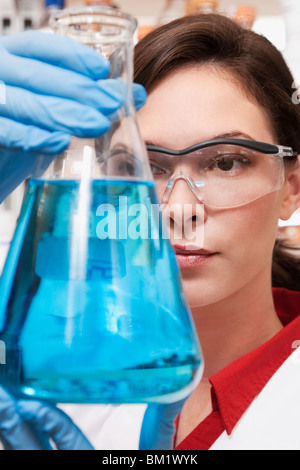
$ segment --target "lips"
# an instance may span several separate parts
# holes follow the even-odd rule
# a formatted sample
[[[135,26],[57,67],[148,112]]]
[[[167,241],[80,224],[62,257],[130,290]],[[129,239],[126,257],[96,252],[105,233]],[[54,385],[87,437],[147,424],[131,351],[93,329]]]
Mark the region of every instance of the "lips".
[[[215,252],[211,252],[207,250],[198,248],[193,246],[173,246],[176,254],[176,258],[180,269],[196,269],[202,267],[208,263],[211,259],[218,254]]]
[[[176,254],[180,254],[188,256],[191,255],[203,255],[208,256],[214,254],[214,253],[207,250],[201,249],[198,248],[190,245],[185,246],[181,246],[175,245],[174,247]]]

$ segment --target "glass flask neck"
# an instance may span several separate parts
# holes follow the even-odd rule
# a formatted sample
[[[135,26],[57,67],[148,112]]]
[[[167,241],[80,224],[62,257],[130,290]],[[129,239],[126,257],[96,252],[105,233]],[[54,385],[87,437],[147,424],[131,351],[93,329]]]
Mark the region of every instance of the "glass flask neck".
[[[94,179],[131,179],[152,180],[152,176],[148,161],[145,145],[141,138],[136,120],[136,116],[132,93],[134,35],[137,28],[137,21],[129,15],[115,8],[107,6],[96,6],[62,10],[51,18],[50,25],[55,33],[66,36],[92,48],[100,55],[109,60],[110,66],[109,79],[117,79],[116,84],[120,89],[122,96],[122,105],[116,112],[109,116],[113,126],[105,135],[95,139],[72,138],[71,144],[66,152],[58,157],[43,176],[44,179],[82,179],[82,177]],[[126,165],[121,165],[121,159],[126,160],[129,155],[134,157],[131,174],[125,174]],[[123,152],[115,153],[116,142],[118,143]]]
[[[55,33],[66,36],[90,47],[109,60],[111,64],[110,78],[121,78],[125,81],[131,83],[133,79],[133,37],[137,27],[137,23],[136,19],[125,13],[113,7],[103,5],[72,9],[67,9],[53,16],[50,21],[50,25]]]

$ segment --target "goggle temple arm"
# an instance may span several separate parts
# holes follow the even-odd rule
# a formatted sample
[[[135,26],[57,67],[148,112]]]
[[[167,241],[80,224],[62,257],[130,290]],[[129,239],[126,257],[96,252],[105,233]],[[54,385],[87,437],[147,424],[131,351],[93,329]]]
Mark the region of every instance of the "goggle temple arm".
[[[298,152],[289,147],[243,139],[216,139],[203,142],[189,147],[182,150],[174,150],[162,147],[150,145],[147,145],[147,150],[160,153],[163,153],[167,155],[180,156],[184,155],[206,148],[213,146],[225,144],[230,145],[235,145],[240,146],[257,151],[264,154],[271,155],[276,157],[289,158],[294,158],[298,156]]]

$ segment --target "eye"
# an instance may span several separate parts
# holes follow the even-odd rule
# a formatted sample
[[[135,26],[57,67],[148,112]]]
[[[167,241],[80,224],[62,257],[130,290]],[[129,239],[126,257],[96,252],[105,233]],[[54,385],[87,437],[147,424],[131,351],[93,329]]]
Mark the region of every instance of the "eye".
[[[226,158],[224,157],[216,162],[217,165],[219,169],[223,171],[227,171],[232,170],[232,169],[234,165],[234,160],[231,158]]]
[[[166,164],[168,166],[167,162],[166,162],[165,158],[161,158],[161,154],[160,156],[157,152],[152,151],[148,151],[148,159],[153,177],[157,177],[165,175],[168,170],[168,168],[166,168]]]
[[[123,158],[113,162],[114,164],[116,174],[132,176],[136,175],[135,174],[135,166],[133,161],[130,161],[126,156],[126,159]]]
[[[130,177],[139,176],[142,170],[141,166],[141,162],[136,158],[134,154],[130,152],[123,148],[116,148],[109,151],[104,155],[103,154],[101,158],[105,160],[101,163],[101,172],[107,175],[112,176],[119,176]]]
[[[240,155],[224,155],[216,157],[213,161],[210,166],[209,170],[217,170],[224,173],[234,173],[244,170],[242,169],[250,165],[251,165],[251,161],[244,157]]]
[[[165,174],[165,170],[156,163],[149,161],[152,174],[154,177],[163,176]]]

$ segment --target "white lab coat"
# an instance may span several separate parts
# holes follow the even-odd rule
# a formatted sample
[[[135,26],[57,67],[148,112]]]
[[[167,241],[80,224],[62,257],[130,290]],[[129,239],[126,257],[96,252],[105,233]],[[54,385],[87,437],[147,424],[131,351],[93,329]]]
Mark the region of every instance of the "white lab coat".
[[[145,411],[147,405],[60,405],[59,407],[71,417],[75,423],[82,431],[96,450],[138,450],[139,446],[139,442],[140,432]]]
[[[276,372],[261,392],[252,403],[237,424],[230,436],[225,432],[219,437],[210,450],[300,450],[300,431],[299,427],[300,419],[300,350],[298,347]]]

